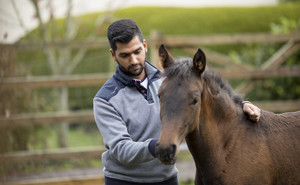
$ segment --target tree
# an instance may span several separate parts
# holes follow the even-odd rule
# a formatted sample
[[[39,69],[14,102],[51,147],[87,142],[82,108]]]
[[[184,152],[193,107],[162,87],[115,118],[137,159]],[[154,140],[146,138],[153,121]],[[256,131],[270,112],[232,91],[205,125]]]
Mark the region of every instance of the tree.
[[[30,98],[27,91],[20,93],[15,89],[11,89],[3,88],[2,84],[2,79],[13,76],[16,72],[15,68],[15,64],[16,56],[13,49],[2,46],[0,48],[0,115],[7,117],[11,115],[19,112],[24,109],[25,105],[30,102]],[[0,127],[0,153],[2,153],[19,150],[27,150],[27,142],[29,141],[30,127],[24,128],[25,127],[15,128],[6,128]]]
[[[75,39],[78,32],[78,25],[72,16],[72,6],[73,8],[72,0],[68,0],[67,5],[67,10],[66,17],[64,21],[64,33],[62,38],[58,38],[61,36],[56,29],[57,27],[57,23],[54,18],[54,11],[52,1],[48,0],[48,4],[50,16],[48,23],[46,23],[42,20],[41,11],[39,5],[40,1],[36,0],[31,0],[36,12],[36,17],[39,22],[39,27],[40,35],[41,39],[45,46],[42,49],[47,61],[48,65],[51,70],[52,75],[68,75],[72,73],[75,68],[81,61],[87,52],[87,48],[82,48],[77,51],[72,51],[72,49],[67,47],[59,48],[47,47],[47,43],[55,41],[59,39],[62,40],[67,43],[72,40]],[[69,107],[68,96],[69,96],[68,87],[64,87],[56,89],[57,99],[57,110],[62,111],[68,111]],[[89,34],[88,39],[96,38],[96,30],[100,28],[103,24],[110,21],[114,12],[113,10],[108,10],[106,13],[100,16],[95,24],[95,29]],[[68,147],[68,139],[67,135],[68,131],[68,123],[61,123],[58,130],[58,142],[60,147]]]

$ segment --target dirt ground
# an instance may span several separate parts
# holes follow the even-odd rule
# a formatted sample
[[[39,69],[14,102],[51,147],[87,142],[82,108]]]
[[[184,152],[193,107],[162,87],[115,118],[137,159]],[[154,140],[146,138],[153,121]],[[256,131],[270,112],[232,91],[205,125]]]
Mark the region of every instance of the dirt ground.
[[[81,176],[92,176],[103,175],[102,170],[103,169],[97,168],[85,168],[83,169],[64,170],[62,171],[44,172],[35,174],[25,175],[20,175],[20,174],[13,176],[7,177],[4,179],[0,179],[0,184],[4,182],[5,183],[19,182],[40,179],[47,179],[47,180],[63,178],[69,178]],[[183,161],[178,161],[176,164],[176,168],[177,166],[179,172],[178,175],[178,179],[182,181],[183,182],[190,182],[194,180],[195,170],[195,166],[193,160],[185,160]]]

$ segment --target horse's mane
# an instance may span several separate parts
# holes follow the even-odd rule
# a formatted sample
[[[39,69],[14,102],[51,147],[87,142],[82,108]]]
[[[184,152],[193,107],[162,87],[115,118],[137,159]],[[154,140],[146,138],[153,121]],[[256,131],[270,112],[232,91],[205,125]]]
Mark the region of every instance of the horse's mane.
[[[243,99],[241,95],[234,92],[230,84],[225,80],[221,77],[221,75],[208,68],[207,68],[204,74],[204,80],[208,86],[213,87],[211,88],[216,88],[222,92],[224,92],[237,104],[241,105],[241,103]],[[220,93],[219,91],[218,93]]]
[[[227,93],[236,104],[240,104],[242,100],[242,96],[238,94],[235,93],[232,88],[227,81],[226,81],[218,74],[212,70],[207,67],[206,68],[203,78],[207,85],[208,85],[214,89],[218,89],[215,91],[223,92]],[[180,58],[176,60],[175,61],[175,62],[164,71],[163,76],[169,78],[176,78],[189,79],[189,77],[195,73],[193,70],[193,64],[192,59],[188,58]]]

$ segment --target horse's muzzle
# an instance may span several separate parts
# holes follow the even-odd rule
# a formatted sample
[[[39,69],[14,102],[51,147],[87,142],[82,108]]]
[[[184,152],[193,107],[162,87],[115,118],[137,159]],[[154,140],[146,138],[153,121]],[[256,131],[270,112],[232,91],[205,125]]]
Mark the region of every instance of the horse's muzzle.
[[[176,144],[171,144],[165,147],[162,147],[158,142],[156,145],[156,153],[158,158],[163,164],[170,165],[174,164],[176,161],[175,154],[176,156]]]

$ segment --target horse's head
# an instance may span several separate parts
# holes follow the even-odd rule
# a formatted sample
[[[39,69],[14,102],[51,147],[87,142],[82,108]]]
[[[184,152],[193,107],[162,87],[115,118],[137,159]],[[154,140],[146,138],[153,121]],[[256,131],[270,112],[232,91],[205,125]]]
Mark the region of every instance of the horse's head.
[[[201,49],[198,49],[192,60],[188,58],[175,60],[170,56],[163,45],[159,49],[159,55],[161,63],[164,69],[164,74],[165,78],[159,90],[160,103],[161,109],[160,115],[162,124],[161,134],[156,146],[156,152],[159,159],[166,164],[174,164],[179,150],[179,146],[185,136],[196,128],[200,112],[202,85],[202,81],[201,77],[205,69],[206,63],[205,55]]]

